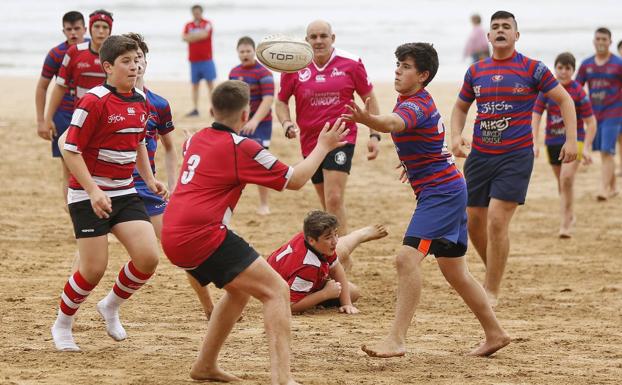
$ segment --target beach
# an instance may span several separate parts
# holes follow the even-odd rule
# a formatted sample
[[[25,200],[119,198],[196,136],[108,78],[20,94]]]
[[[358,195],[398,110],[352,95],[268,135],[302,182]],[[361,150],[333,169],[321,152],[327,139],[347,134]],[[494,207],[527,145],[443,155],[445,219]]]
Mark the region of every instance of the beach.
[[[558,239],[559,205],[556,183],[543,151],[536,161],[526,205],[519,208],[511,225],[511,250],[496,316],[512,337],[512,343],[489,359],[464,356],[484,338],[476,319],[441,274],[432,255],[423,260],[423,289],[421,302],[408,335],[406,357],[381,360],[368,358],[359,345],[376,341],[387,332],[393,317],[396,286],[394,257],[416,204],[410,185],[399,183],[398,160],[389,136],[383,135],[378,160],[365,160],[367,127],[361,127],[346,198],[350,230],[380,222],[390,231],[386,238],[360,246],[353,255],[354,266],[349,278],[361,288],[363,297],[357,304],[360,315],[340,315],[335,309],[315,310],[292,318],[292,372],[302,384],[554,384],[616,384],[622,377],[622,244],[621,196],[602,203],[595,200],[600,178],[600,162],[580,169],[575,185],[575,211],[577,222],[573,239]],[[206,319],[182,271],[174,267],[161,252],[157,274],[120,310],[129,338],[119,343],[109,338],[94,305],[108,292],[128,256],[117,241],[110,242],[108,272],[78,312],[74,335],[81,353],[58,353],[51,339],[50,328],[56,316],[61,290],[69,275],[76,248],[70,219],[64,208],[61,194],[59,161],[50,157],[49,143],[36,136],[34,99],[35,77],[0,77],[2,83],[0,130],[4,139],[0,142],[0,210],[0,384],[191,384],[188,374],[206,330]],[[265,256],[299,232],[306,212],[320,207],[311,183],[298,192],[270,193],[272,215],[262,217],[255,214],[257,195],[254,185],[245,190],[230,225]],[[242,378],[244,384],[269,384],[269,361],[260,303],[252,299],[223,349],[220,367]],[[176,129],[172,134],[179,149],[186,129],[190,131],[209,125],[207,108],[203,105],[200,118],[183,117],[191,109],[189,85],[185,82],[147,81],[147,86],[170,101]],[[429,88],[447,125],[460,82],[432,82]],[[271,151],[288,164],[301,159],[298,142],[285,139],[282,128],[275,123]],[[378,83],[375,88],[383,113],[392,110],[396,95],[391,83]],[[481,283],[485,269],[472,245],[467,253],[469,268]],[[158,179],[166,181],[162,153],[158,157]],[[219,298],[223,292],[210,286],[213,296]],[[467,126],[472,124],[472,107]]]

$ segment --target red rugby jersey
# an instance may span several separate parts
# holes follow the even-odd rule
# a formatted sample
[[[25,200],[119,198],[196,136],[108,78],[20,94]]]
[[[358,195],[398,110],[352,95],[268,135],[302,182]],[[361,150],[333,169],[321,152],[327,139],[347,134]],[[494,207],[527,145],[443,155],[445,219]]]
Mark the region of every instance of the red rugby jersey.
[[[69,87],[74,88],[76,99],[75,105],[77,106],[79,99],[83,97],[89,89],[102,85],[105,81],[106,76],[101,64],[98,53],[91,50],[89,41],[69,47],[65,54],[58,75],[56,79],[57,83],[65,87]]]
[[[231,128],[215,122],[211,127],[205,128],[192,136],[186,143],[183,163],[175,190],[170,199],[163,217],[162,242],[163,249],[172,263],[183,268],[190,268],[198,266],[216,250],[225,238],[229,221],[246,184],[257,184],[277,190],[283,190],[294,170],[280,161],[256,142],[238,135]]]
[[[336,264],[338,260],[336,252],[329,256],[323,255],[309,245],[304,239],[304,235],[301,231],[293,237],[290,241],[272,253],[267,260],[270,265],[280,274],[290,287],[290,302],[295,303],[312,293],[322,289],[329,278],[329,272]]]
[[[145,129],[149,114],[149,108],[144,93],[136,89],[129,95],[117,93],[114,87],[107,84],[93,88],[87,92],[80,101],[72,116],[64,149],[81,154],[95,183],[110,197],[130,194],[135,192],[132,174],[135,165],[138,145],[144,145]],[[72,174],[69,181],[68,204],[89,199],[88,195]]]
[[[202,19],[198,22],[192,21],[186,24],[184,28],[184,34],[195,32],[202,30],[208,31],[208,36],[201,40],[194,42],[188,44],[189,61],[192,62],[212,60],[212,34],[213,30],[212,23],[208,20]]]

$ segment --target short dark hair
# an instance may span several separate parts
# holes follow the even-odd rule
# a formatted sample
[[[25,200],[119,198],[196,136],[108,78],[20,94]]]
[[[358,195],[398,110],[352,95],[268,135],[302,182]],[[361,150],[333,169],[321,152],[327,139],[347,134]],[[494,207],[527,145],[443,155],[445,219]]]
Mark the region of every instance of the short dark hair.
[[[337,217],[332,214],[319,210],[314,210],[309,213],[304,220],[303,225],[303,233],[306,239],[312,238],[316,240],[328,231],[331,231],[337,228],[339,224]]]
[[[408,43],[398,46],[395,52],[395,55],[398,61],[403,61],[410,57],[413,60],[416,68],[419,72],[423,72],[427,71],[429,75],[423,85],[424,87],[432,81],[438,71],[439,63],[438,55],[432,44],[428,43],[419,42],[415,43]]]
[[[573,54],[569,52],[563,52],[556,57],[554,64],[556,66],[559,64],[572,67],[573,71],[576,67],[576,60]]]
[[[119,35],[112,35],[107,38],[102,45],[100,49],[99,56],[101,63],[108,62],[114,65],[114,61],[120,56],[130,51],[137,51],[139,47],[136,41],[133,40],[128,37]]]
[[[600,27],[596,29],[595,33],[599,33],[608,35],[608,36],[611,40],[612,35],[611,30],[605,27]]]
[[[242,81],[236,80],[229,80],[222,83],[215,88],[212,94],[212,106],[215,113],[227,114],[228,113],[236,113],[242,110],[249,105],[250,95],[250,90],[248,84]]]
[[[148,47],[142,35],[138,33],[131,32],[129,33],[123,34],[122,36],[129,38],[135,41],[140,49],[146,55],[149,51]]]
[[[617,49],[620,50],[622,47],[622,40],[620,40],[617,45]]]
[[[193,12],[195,9],[199,9],[202,13],[203,11],[203,7],[201,5],[197,4],[196,4],[192,6],[191,9]]]
[[[501,10],[496,12],[491,16],[491,24],[494,20],[501,19],[513,19],[515,26],[516,30],[517,28],[517,22],[515,16],[511,12]]]
[[[238,48],[242,45],[251,45],[255,50],[255,43],[253,39],[251,37],[247,36],[243,36],[238,40],[236,48]]]
[[[84,26],[85,24],[85,20],[83,14],[77,11],[69,11],[63,15],[62,21],[63,25],[64,23],[68,23],[72,24],[81,21]]]

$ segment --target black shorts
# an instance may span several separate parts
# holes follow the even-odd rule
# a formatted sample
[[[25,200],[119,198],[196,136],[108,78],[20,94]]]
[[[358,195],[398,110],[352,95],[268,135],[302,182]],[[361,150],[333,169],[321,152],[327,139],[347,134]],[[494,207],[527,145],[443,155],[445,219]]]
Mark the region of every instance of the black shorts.
[[[464,165],[464,173],[466,181],[468,194],[467,207],[488,207],[491,198],[517,203],[520,205],[524,204],[534,163],[534,150],[530,147],[526,149],[505,154],[491,155],[483,154],[471,151]]]
[[[215,252],[210,255],[201,265],[191,270],[187,270],[203,287],[212,282],[219,288],[223,287],[234,279],[257,259],[260,255],[247,242],[232,231],[228,230],[225,239]]]
[[[430,240],[422,239],[418,237],[409,236],[405,236],[403,240],[403,245],[409,246],[416,249],[424,255],[424,257],[431,254],[438,258],[439,257],[457,258],[466,255],[467,245],[459,242],[455,243],[445,238],[436,239]]]
[[[79,201],[68,205],[69,212],[73,223],[75,235],[76,238],[84,238],[95,237],[108,234],[115,225],[119,223],[137,220],[142,220],[150,222],[150,220],[142,200],[135,192],[134,194],[124,195],[111,198],[112,204],[112,211],[109,215],[109,218],[99,218],[93,210],[90,200]]]
[[[563,146],[563,145],[559,144],[561,145],[547,145],[547,151],[549,162],[550,163],[548,164],[561,166],[562,162],[559,158],[560,153]]]
[[[355,145],[349,143],[344,146],[336,149],[328,153],[318,169],[312,177],[311,180],[313,184],[321,184],[324,182],[323,171],[324,169],[328,170],[341,171],[349,174],[352,166],[352,160],[354,153]]]

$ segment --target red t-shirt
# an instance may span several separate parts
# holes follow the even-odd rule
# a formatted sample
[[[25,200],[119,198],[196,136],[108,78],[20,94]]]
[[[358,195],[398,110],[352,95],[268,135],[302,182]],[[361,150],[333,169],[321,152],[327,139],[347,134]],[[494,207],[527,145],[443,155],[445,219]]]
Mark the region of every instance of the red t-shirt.
[[[109,197],[131,194],[135,192],[132,174],[135,166],[138,145],[144,145],[145,129],[149,114],[149,108],[144,93],[135,88],[130,96],[117,93],[115,88],[106,84],[92,89],[86,93],[73,113],[64,148],[66,150],[81,154],[94,181]],[[72,174],[69,181],[68,204],[89,199],[87,194]]]
[[[275,251],[268,257],[267,261],[282,277],[287,282],[290,287],[290,302],[295,303],[312,293],[322,289],[329,278],[329,272],[330,268],[334,267],[338,260],[335,252],[331,256],[326,256],[313,249],[304,239],[304,234],[301,232],[296,235],[287,243]]]
[[[183,268],[192,268],[201,264],[218,248],[225,238],[229,221],[246,184],[257,184],[277,190],[283,190],[294,170],[280,161],[256,142],[240,136],[228,127],[215,122],[211,127],[206,128],[195,134],[184,144],[185,152],[183,164],[176,188],[168,204],[163,217],[162,244],[165,253],[172,263]]]
[[[188,43],[189,51],[189,61],[192,62],[212,60],[212,32],[213,30],[211,22],[205,19],[201,19],[199,22],[193,21],[186,24],[184,28],[184,34],[196,32],[203,30],[208,31],[208,36],[205,38],[195,42]]]
[[[303,157],[308,156],[316,145],[318,136],[326,122],[334,123],[343,114],[350,111],[345,107],[353,101],[355,92],[361,96],[369,94],[373,88],[361,59],[342,50],[334,49],[331,58],[321,69],[313,62],[303,69],[295,73],[285,73],[281,74],[280,90],[278,96],[279,101],[287,103],[292,94],[295,98],[296,110],[296,121],[300,130],[300,138]],[[355,122],[347,122],[346,126],[351,130],[345,140],[349,143],[355,144],[357,128]]]
[[[106,76],[100,62],[99,55],[91,50],[89,41],[79,44],[70,46],[63,59],[61,68],[56,79],[57,84],[67,87],[74,87],[76,99],[75,104],[77,106],[79,101],[91,88],[102,85],[105,82]]]

